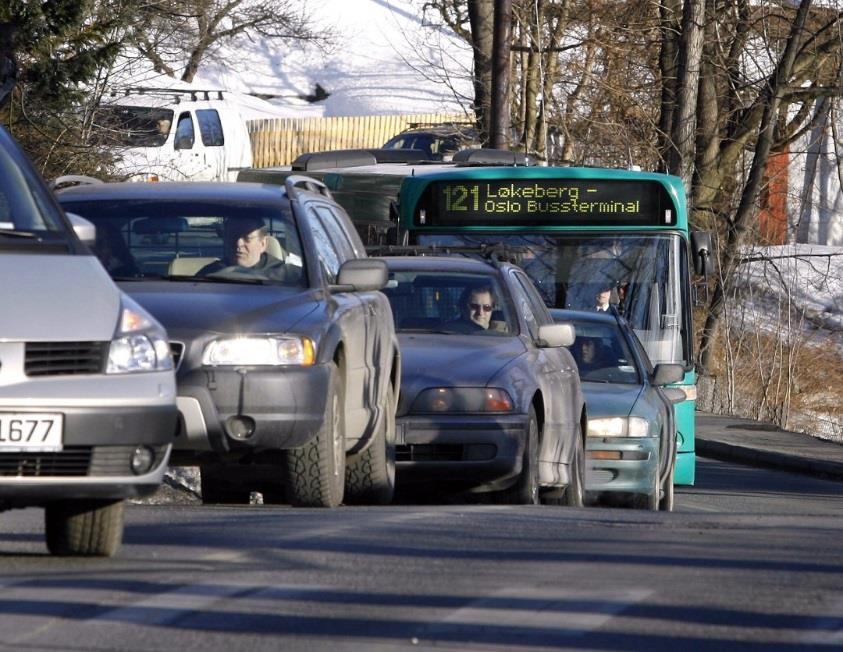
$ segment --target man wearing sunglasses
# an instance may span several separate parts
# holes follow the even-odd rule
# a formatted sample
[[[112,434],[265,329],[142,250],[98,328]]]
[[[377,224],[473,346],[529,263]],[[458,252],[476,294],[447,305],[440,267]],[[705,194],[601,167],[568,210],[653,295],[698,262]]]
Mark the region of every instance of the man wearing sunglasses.
[[[461,296],[459,304],[462,317],[455,323],[456,329],[463,333],[489,329],[492,314],[495,309],[495,303],[491,286],[466,287]]]

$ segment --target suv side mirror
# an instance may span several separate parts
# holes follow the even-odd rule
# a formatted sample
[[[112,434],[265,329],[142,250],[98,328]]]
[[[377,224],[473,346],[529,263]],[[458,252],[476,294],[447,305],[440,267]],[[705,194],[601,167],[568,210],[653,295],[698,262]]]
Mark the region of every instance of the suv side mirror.
[[[667,385],[681,381],[685,375],[684,367],[680,364],[674,363],[660,363],[655,366],[652,381],[654,385],[661,386]]]
[[[561,323],[547,324],[539,326],[537,346],[544,348],[554,348],[570,346],[575,340],[575,329],[572,323]]]
[[[384,288],[388,281],[388,268],[385,260],[374,258],[359,258],[346,261],[340,268],[336,286],[331,286],[331,291],[376,291]]]
[[[96,241],[96,228],[94,224],[86,219],[74,213],[67,212],[66,214],[76,235],[82,243],[88,246],[93,246]]]

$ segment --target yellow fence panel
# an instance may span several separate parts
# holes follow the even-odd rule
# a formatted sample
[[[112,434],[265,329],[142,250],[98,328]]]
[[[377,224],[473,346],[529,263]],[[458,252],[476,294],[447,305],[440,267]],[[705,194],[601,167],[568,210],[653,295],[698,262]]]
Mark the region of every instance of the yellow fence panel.
[[[345,149],[378,148],[390,138],[414,124],[433,124],[449,122],[467,122],[465,114],[438,113],[399,115],[310,118],[269,119],[248,121],[248,128],[252,146],[254,167],[264,167],[288,165],[300,155],[307,152]]]

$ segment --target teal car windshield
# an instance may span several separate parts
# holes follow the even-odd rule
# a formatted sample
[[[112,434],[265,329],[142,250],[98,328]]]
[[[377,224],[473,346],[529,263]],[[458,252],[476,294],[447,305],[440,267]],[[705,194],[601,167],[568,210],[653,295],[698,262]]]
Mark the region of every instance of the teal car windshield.
[[[591,311],[595,306],[595,298],[604,288],[611,291],[610,301],[629,322],[654,364],[662,362],[690,363],[690,352],[684,342],[690,342],[690,313],[682,307],[688,303],[681,295],[683,273],[687,279],[687,266],[682,238],[675,234],[663,234],[559,235],[541,234],[519,235],[498,232],[494,234],[445,234],[419,233],[417,237],[420,245],[468,246],[483,243],[502,243],[515,249],[517,262],[530,276],[549,307]]]

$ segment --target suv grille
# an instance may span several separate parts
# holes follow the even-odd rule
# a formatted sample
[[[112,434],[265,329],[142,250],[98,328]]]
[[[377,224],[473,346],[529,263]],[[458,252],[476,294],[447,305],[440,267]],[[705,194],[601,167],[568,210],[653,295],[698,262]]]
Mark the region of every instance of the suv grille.
[[[103,373],[109,342],[28,342],[25,346],[25,373],[29,376],[50,376],[63,375],[94,374]]]

